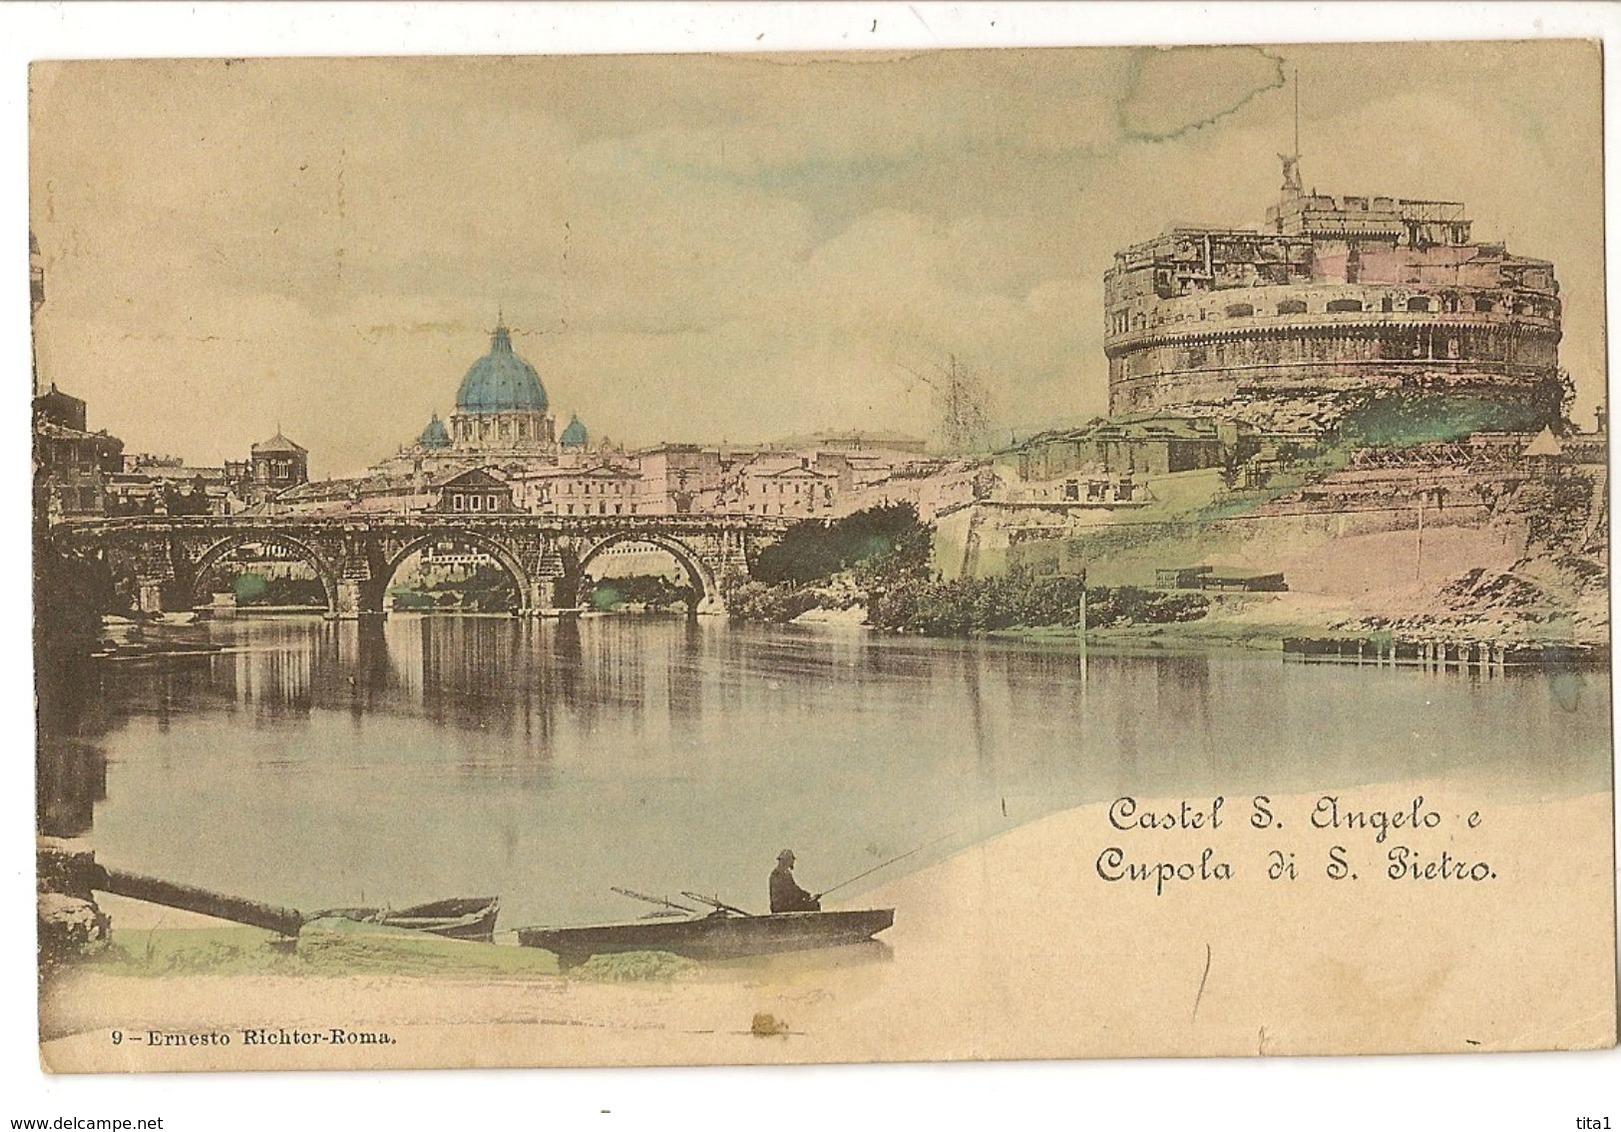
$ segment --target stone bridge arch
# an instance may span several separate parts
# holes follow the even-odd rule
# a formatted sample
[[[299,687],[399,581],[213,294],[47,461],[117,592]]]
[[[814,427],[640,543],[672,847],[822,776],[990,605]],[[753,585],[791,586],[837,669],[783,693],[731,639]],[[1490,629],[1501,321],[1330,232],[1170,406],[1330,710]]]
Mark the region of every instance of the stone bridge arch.
[[[518,552],[498,538],[465,528],[444,525],[405,540],[383,558],[380,567],[362,587],[359,595],[359,610],[363,612],[386,612],[385,599],[388,587],[400,567],[408,558],[435,543],[442,541],[454,541],[473,546],[486,553],[504,570],[515,587],[517,604],[521,610],[536,606],[536,587],[532,572],[525,567]]]
[[[210,570],[228,554],[242,546],[255,545],[275,545],[285,547],[313,568],[326,596],[327,612],[334,615],[338,609],[338,569],[309,543],[285,533],[270,531],[249,531],[228,536],[211,544],[189,565],[189,577],[176,579],[194,606],[199,596],[197,588]]]
[[[724,603],[715,569],[698,549],[678,537],[650,531],[627,531],[613,533],[599,539],[578,555],[578,559],[560,580],[557,605],[567,608],[576,608],[580,605],[587,568],[594,559],[612,546],[627,543],[647,544],[670,554],[687,574],[697,598],[693,613],[716,613],[724,611]]]

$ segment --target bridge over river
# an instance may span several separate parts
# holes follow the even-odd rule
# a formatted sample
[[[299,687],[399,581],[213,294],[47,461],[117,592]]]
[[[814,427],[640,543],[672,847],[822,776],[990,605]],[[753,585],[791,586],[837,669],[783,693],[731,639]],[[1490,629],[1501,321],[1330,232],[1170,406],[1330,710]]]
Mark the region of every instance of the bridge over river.
[[[686,572],[699,599],[696,612],[725,612],[719,581],[730,574],[748,574],[759,551],[779,538],[792,519],[746,515],[568,516],[416,512],[400,514],[357,516],[266,515],[143,517],[64,521],[51,529],[51,538],[64,548],[103,557],[117,577],[133,578],[142,612],[187,609],[208,599],[199,589],[212,567],[238,548],[250,545],[274,546],[309,565],[324,588],[329,615],[342,618],[384,613],[386,589],[402,563],[425,548],[450,541],[482,551],[510,576],[518,596],[518,612],[538,614],[579,606],[585,570],[599,554],[618,543],[644,543],[668,552]]]

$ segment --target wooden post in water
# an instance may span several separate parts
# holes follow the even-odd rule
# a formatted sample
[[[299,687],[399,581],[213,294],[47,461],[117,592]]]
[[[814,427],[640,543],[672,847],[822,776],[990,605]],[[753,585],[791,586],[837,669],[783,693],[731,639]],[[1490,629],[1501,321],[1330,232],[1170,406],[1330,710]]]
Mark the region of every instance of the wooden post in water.
[[[212,892],[201,888],[106,868],[99,868],[94,888],[112,894],[240,923],[289,936],[298,936],[304,921],[303,914],[295,910]]]

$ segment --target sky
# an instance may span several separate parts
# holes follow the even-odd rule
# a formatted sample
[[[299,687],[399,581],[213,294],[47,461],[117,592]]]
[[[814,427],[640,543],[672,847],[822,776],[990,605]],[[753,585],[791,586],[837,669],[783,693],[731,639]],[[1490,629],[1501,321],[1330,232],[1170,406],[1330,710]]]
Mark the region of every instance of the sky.
[[[1280,186],[1278,154],[1290,149],[1298,68],[1303,180],[1321,192],[1464,200],[1477,238],[1554,261],[1566,307],[1562,356],[1587,414],[1604,387],[1599,49],[1568,42],[1263,47],[1020,49],[821,55],[89,62],[36,64],[30,75],[30,217],[45,263],[47,300],[36,324],[42,378],[88,401],[91,425],[123,437],[127,448],[216,465],[279,430],[308,448],[315,476],[349,474],[389,455],[452,405],[462,374],[485,350],[499,311],[542,378],[561,426],[576,412],[595,434],[636,447],[661,441],[753,442],[822,429],[894,429],[930,436],[937,414],[928,382],[955,356],[985,382],[1000,432],[1019,435],[1107,410],[1101,281],[1115,251],[1181,222],[1258,226]]]

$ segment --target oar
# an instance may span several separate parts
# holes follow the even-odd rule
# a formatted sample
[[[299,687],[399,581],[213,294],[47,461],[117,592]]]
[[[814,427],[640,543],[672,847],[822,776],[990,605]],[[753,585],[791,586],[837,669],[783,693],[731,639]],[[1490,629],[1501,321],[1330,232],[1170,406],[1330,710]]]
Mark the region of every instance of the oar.
[[[729,912],[744,917],[752,917],[752,914],[709,897],[683,890],[681,895],[711,906],[717,909]]]
[[[611,891],[630,898],[676,910],[691,915],[697,914],[698,910],[662,898],[650,896],[621,887],[612,886]]]
[[[846,886],[892,864],[896,863],[920,852],[954,836],[954,832],[942,836],[872,867],[817,894],[817,899]]]

